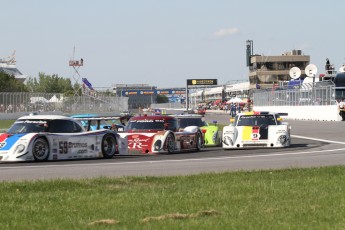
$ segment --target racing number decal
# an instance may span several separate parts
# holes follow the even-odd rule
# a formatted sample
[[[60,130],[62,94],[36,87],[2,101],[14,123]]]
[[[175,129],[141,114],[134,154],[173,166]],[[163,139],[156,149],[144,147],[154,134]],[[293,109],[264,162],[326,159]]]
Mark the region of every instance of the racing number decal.
[[[68,152],[68,142],[66,141],[60,141],[59,144],[59,153],[62,154],[67,154]]]
[[[260,138],[260,128],[258,127],[253,127],[252,130],[252,140],[259,140]]]
[[[260,136],[260,134],[258,133],[252,133],[252,139],[254,140],[258,140]]]

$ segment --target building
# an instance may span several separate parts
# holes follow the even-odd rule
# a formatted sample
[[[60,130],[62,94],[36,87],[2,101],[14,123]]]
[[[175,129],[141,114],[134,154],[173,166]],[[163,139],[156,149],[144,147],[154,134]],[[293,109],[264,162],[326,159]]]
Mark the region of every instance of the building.
[[[148,108],[152,104],[156,102],[157,95],[155,94],[156,86],[151,86],[147,84],[116,84],[112,86],[113,93],[114,92],[117,96],[122,97],[128,97],[128,105],[129,109],[136,109],[140,107],[144,108]]]
[[[0,59],[0,72],[3,72],[7,74],[15,77],[15,78],[23,83],[24,83],[25,79],[26,81],[27,75],[23,75],[16,67],[15,52],[13,52],[13,54],[9,57]]]
[[[247,65],[249,68],[249,76],[250,88],[271,88],[275,85],[280,84],[278,83],[291,80],[289,73],[292,67],[298,67],[301,71],[301,78],[306,78],[305,71],[306,66],[310,63],[310,55],[304,55],[301,50],[294,50],[286,52],[279,56],[269,56],[253,54],[253,45],[252,41],[248,40],[247,43]]]
[[[189,99],[192,107],[197,107],[198,103],[213,102],[222,102],[230,100],[232,98],[236,97],[247,100],[249,96],[249,81],[239,81],[237,82],[227,83],[224,85],[219,86],[219,85],[214,87],[198,88],[194,89],[189,95]]]

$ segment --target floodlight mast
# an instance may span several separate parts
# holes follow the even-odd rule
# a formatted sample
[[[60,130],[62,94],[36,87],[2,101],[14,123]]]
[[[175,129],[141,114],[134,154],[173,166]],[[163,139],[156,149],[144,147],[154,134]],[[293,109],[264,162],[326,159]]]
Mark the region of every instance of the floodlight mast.
[[[247,65],[248,67],[252,65],[251,62],[251,58],[253,55],[253,40],[247,40],[246,43],[246,59]]]

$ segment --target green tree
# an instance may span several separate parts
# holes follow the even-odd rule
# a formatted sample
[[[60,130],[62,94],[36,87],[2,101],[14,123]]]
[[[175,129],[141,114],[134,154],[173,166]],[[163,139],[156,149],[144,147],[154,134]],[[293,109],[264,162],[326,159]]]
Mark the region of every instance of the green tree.
[[[70,79],[61,77],[55,74],[51,76],[43,73],[39,73],[38,81],[36,78],[29,78],[27,82],[27,86],[32,92],[53,93],[69,93],[74,91],[73,88],[77,86],[72,87],[72,84]]]
[[[27,92],[28,90],[25,84],[24,84],[20,81],[17,80],[14,76],[7,74],[3,72],[0,72],[0,92]]]
[[[157,103],[168,103],[169,101],[168,97],[167,97],[164,95],[157,95]]]

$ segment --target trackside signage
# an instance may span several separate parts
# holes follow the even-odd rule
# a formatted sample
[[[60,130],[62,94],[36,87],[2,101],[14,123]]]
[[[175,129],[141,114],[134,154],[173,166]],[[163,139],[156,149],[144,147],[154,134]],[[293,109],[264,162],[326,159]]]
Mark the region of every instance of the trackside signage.
[[[187,85],[217,85],[217,79],[187,79]]]

